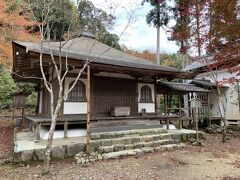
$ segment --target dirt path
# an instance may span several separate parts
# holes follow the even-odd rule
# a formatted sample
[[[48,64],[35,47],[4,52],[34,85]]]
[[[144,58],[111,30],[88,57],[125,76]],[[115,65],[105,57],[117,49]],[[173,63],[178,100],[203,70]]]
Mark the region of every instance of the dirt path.
[[[240,179],[240,137],[231,137],[226,144],[221,144],[221,135],[207,135],[207,138],[205,142],[206,146],[204,147],[194,147],[189,145],[183,150],[168,152],[147,154],[139,157],[132,157],[115,160],[96,162],[86,167],[76,164],[74,160],[72,159],[61,161],[56,161],[52,163],[51,172],[49,175],[42,177],[39,175],[41,171],[41,164],[21,165],[5,165],[0,168],[0,179],[77,179],[122,179],[120,180],[142,179],[146,180],[151,179],[165,179],[178,180],[182,179],[189,180],[195,179],[199,180],[206,179],[213,179],[236,180]]]

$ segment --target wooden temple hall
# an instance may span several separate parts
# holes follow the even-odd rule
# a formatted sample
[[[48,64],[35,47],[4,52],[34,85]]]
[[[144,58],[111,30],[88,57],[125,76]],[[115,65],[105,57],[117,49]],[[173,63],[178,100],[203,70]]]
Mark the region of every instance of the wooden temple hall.
[[[68,68],[70,69],[64,81],[64,93],[66,93],[76,77],[79,70],[88,59],[92,61],[89,65],[90,72],[88,77],[85,70],[74,88],[64,100],[56,123],[65,129],[64,136],[67,136],[66,129],[71,127],[78,126],[82,127],[86,126],[87,102],[87,79],[90,78],[90,120],[91,128],[100,127],[104,127],[108,125],[113,125],[117,128],[134,128],[129,124],[144,127],[146,125],[156,125],[151,122],[169,122],[180,119],[184,121],[184,117],[191,117],[190,101],[184,102],[185,98],[192,98],[196,92],[203,101],[202,109],[198,111],[203,116],[208,115],[208,96],[209,90],[192,84],[183,84],[167,82],[163,82],[162,79],[174,80],[175,79],[193,79],[196,75],[191,73],[177,70],[173,68],[162,66],[146,60],[138,58],[123,52],[112,48],[87,35],[83,35],[78,38],[66,42],[62,49],[61,55],[64,62],[66,54],[68,55]],[[54,99],[55,106],[58,93],[58,87],[57,76],[51,58],[51,52],[58,60],[59,52],[59,42],[52,42],[50,44],[43,44],[42,49],[39,44],[28,42],[20,42],[16,41],[12,43],[13,51],[13,78],[17,81],[35,83],[38,88],[38,102],[36,115],[32,116],[26,116],[25,120],[30,123],[35,130],[40,131],[41,127],[47,126],[51,123],[50,112],[50,97],[41,79],[39,55],[43,51],[43,64],[44,72],[49,82],[53,83]],[[172,103],[173,101],[178,102],[178,107],[175,102],[173,108]]]

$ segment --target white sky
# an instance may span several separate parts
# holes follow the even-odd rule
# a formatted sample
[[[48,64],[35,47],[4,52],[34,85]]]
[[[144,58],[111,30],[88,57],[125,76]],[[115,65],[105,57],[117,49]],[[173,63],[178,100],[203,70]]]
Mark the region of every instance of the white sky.
[[[120,39],[120,44],[124,44],[129,48],[137,50],[145,50],[147,49],[156,52],[156,28],[149,26],[146,22],[146,16],[147,12],[151,9],[150,5],[146,4],[142,7],[141,4],[142,0],[91,0],[95,6],[104,10],[107,12],[111,12],[114,8],[111,11],[109,7],[117,7],[116,12],[115,10],[114,16],[116,16],[116,23],[114,26],[112,31],[118,35],[120,35],[123,31],[126,26],[127,22],[127,12],[131,9],[135,9],[136,11],[135,15],[137,18],[135,22],[130,25]],[[167,40],[167,36],[165,31],[161,28],[160,37],[160,52],[171,53],[176,53],[179,49],[175,42],[169,41]]]

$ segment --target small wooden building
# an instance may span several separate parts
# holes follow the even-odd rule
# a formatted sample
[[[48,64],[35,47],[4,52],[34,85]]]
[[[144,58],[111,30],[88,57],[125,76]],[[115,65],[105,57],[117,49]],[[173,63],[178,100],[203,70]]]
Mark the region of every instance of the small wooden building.
[[[157,80],[163,78],[173,79],[176,78],[183,78],[190,79],[194,77],[194,74],[177,70],[173,68],[162,66],[146,60],[138,58],[110,47],[89,36],[83,35],[81,37],[71,40],[65,44],[62,50],[61,55],[64,61],[67,53],[68,55],[68,67],[71,69],[64,80],[64,93],[66,93],[76,77],[79,70],[83,65],[86,60],[91,60],[90,66],[91,72],[91,120],[108,119],[113,119],[110,112],[116,107],[126,107],[130,109],[130,114],[127,118],[141,117],[142,113],[152,115],[156,115],[156,108]],[[14,74],[13,78],[17,81],[37,83],[40,86],[38,106],[38,116],[32,117],[26,117],[32,121],[50,122],[50,99],[49,94],[40,78],[41,74],[39,66],[39,53],[43,51],[43,61],[44,71],[49,81],[53,83],[54,96],[56,105],[58,90],[58,84],[56,74],[50,56],[50,49],[57,60],[59,53],[59,42],[51,42],[49,48],[48,44],[44,44],[42,50],[39,44],[28,42],[18,42],[16,41],[12,43],[13,49],[13,72],[22,76],[21,77]],[[84,72],[74,89],[67,96],[62,105],[59,116],[59,121],[72,120],[79,121],[81,119],[85,122],[87,110],[86,89],[86,72]],[[21,78],[25,76],[28,78]]]

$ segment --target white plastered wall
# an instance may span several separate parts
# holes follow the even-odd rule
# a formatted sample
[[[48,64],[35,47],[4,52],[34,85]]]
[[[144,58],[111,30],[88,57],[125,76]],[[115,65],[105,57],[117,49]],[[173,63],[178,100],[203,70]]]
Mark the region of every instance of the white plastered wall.
[[[155,113],[155,91],[154,84],[144,83],[138,83],[138,112],[141,113],[142,111],[142,109],[146,109],[146,113]],[[141,88],[145,85],[146,85],[150,87],[152,92],[153,103],[140,103],[141,93]]]
[[[224,93],[226,95],[223,95],[224,105],[226,108],[226,119],[229,120],[240,120],[240,114],[238,101],[238,97],[237,90],[234,85],[229,83],[225,83],[224,86],[226,86]],[[212,115],[216,117],[220,117],[221,115],[219,108],[223,113],[223,109],[222,106],[220,106],[216,93],[212,93],[209,95],[210,99],[210,103],[211,111]],[[217,76],[217,80],[220,81],[226,79],[232,78],[236,78],[237,77],[237,73],[231,73],[226,70],[221,70],[223,71],[218,71]],[[211,72],[207,72],[209,73],[204,73],[200,74],[195,78],[198,79],[202,79],[211,80],[209,81],[215,82],[215,80],[213,77]],[[227,102],[225,102],[225,99],[227,99]]]
[[[63,114],[86,114],[87,112],[87,102],[66,102],[67,98],[66,96],[66,100],[65,98],[64,103]],[[66,95],[69,88],[69,84],[73,81],[75,80],[75,78],[67,77],[66,77],[65,81],[64,94]],[[86,79],[78,79],[81,81],[85,84],[86,87]]]

